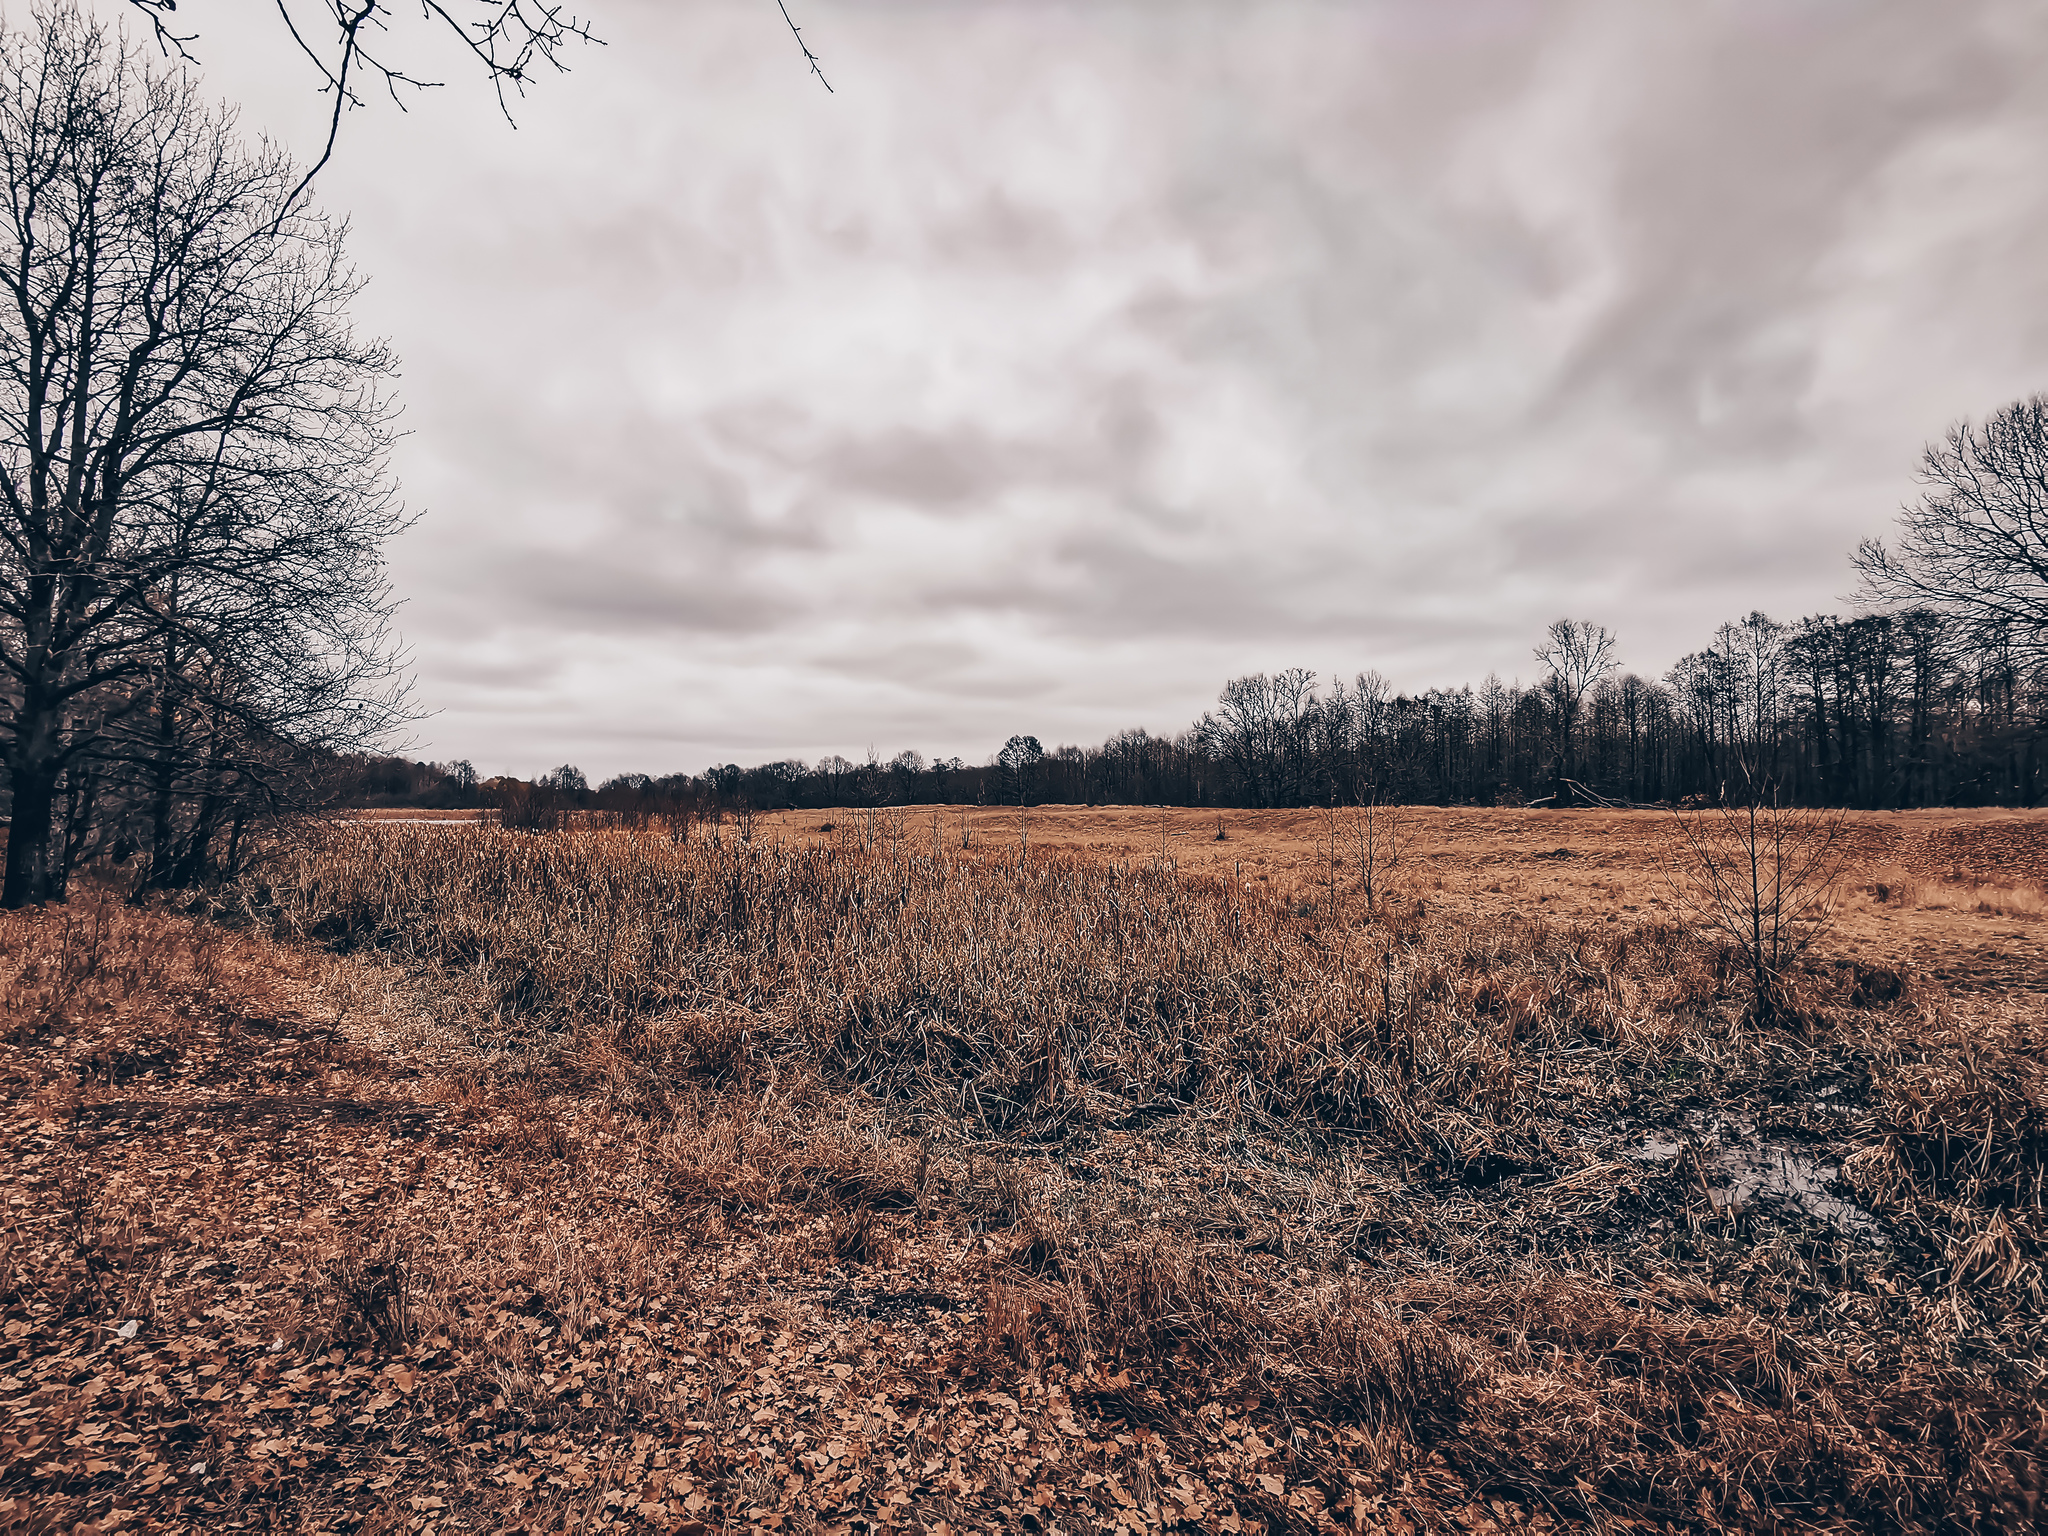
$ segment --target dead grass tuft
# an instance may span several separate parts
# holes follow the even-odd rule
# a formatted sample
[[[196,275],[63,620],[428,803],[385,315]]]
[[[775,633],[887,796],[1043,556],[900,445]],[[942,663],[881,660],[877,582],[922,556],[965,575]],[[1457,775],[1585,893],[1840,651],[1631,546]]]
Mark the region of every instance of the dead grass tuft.
[[[314,1289],[300,1337],[317,1353],[339,1345],[368,1345],[387,1352],[403,1350],[416,1337],[414,1300],[418,1282],[413,1257],[399,1233],[387,1233],[370,1239],[349,1239],[314,1261]]]
[[[1297,1325],[1298,1347],[1296,1362],[1306,1379],[1305,1401],[1338,1422],[1362,1424],[1380,1435],[1392,1429],[1429,1442],[1453,1431],[1468,1412],[1474,1394],[1493,1373],[1469,1341],[1427,1319],[1402,1320],[1384,1299],[1354,1279],[1315,1299]]]
[[[1990,916],[2031,919],[2048,918],[2048,887],[2037,880],[1985,880],[1980,873],[1955,869],[1937,878],[1928,878],[1895,866],[1874,871],[1861,885],[1860,894],[1871,906],[1915,910],[1942,910]]]

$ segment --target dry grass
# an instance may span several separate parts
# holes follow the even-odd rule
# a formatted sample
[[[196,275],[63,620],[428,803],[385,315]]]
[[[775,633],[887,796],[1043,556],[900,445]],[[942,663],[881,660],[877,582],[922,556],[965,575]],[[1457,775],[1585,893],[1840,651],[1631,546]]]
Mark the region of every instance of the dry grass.
[[[2038,1449],[2039,1129],[2028,1097],[2041,1043],[2014,1014],[1956,1012],[1909,976],[1814,965],[1796,974],[1798,1032],[1754,1028],[1732,997],[1730,955],[1657,924],[1559,926],[1445,916],[1413,882],[1370,912],[1339,883],[1275,894],[1175,874],[1168,865],[972,851],[869,831],[856,842],[715,849],[610,833],[536,840],[488,832],[352,831],[296,855],[249,902],[285,933],[343,945],[368,942],[459,978],[496,1036],[545,1029],[656,1076],[747,1088],[805,1072],[876,1107],[889,1131],[1008,1171],[948,1178],[957,1207],[1006,1239],[997,1251],[1020,1279],[993,1304],[986,1347],[1014,1361],[1106,1361],[1150,1383],[1148,1412],[1171,1438],[1200,1397],[1267,1414],[1346,1410],[1378,1448],[1432,1446],[1473,1479],[1574,1519],[1634,1514],[1741,1522],[1826,1508],[1863,1521],[1916,1523],[1964,1503],[1994,1522],[2027,1505]],[[1643,1130],[1711,1110],[1760,1115],[1779,1131],[1825,1137],[1888,1232],[1876,1249],[1798,1211],[1720,1195],[1710,1147],[1659,1165],[1636,1154]],[[1537,1432],[1534,1394],[1555,1393],[1574,1427]],[[842,1222],[831,1251],[867,1242]],[[1656,1291],[1653,1275],[1697,1277]]]
[[[1850,812],[1843,820],[1844,900],[1830,934],[1830,953],[1876,965],[1907,963],[1954,988],[2048,991],[2048,931],[2026,915],[2027,890],[2048,890],[2048,811],[1944,810],[1896,813]],[[1403,807],[1399,809],[1398,862],[1385,872],[1391,885],[1425,897],[1435,906],[1483,923],[1514,914],[1551,923],[1624,924],[1654,916],[1674,922],[1684,917],[1663,874],[1674,824],[1670,811],[1541,810]],[[955,843],[963,813],[977,848],[1015,850],[1025,829],[1033,851],[1067,852],[1098,862],[1143,862],[1166,854],[1182,873],[1228,880],[1313,901],[1330,874],[1328,813],[1318,810],[1225,812],[1226,841],[1216,842],[1217,813],[1183,809],[1034,807],[946,810],[942,817]],[[1991,907],[1875,903],[1864,892],[1874,881],[1902,879],[1938,886],[1952,877],[1990,886]],[[765,840],[804,841],[826,821],[844,826],[848,812],[803,812],[762,818]],[[1340,807],[1336,871],[1340,884],[1357,884],[1365,872],[1346,824],[1356,817]],[[932,814],[919,808],[902,814],[919,836]]]
[[[1509,1527],[2033,1530],[2042,1489],[2043,1034],[2037,1011],[1981,994],[1955,999],[1910,970],[1810,960],[1791,974],[1797,1020],[1754,1024],[1731,956],[1647,912],[1613,923],[1477,916],[1447,900],[1412,843],[1374,911],[1341,882],[1262,890],[1151,865],[924,838],[915,819],[869,818],[828,842],[704,846],[606,831],[532,837],[485,828],[352,827],[286,850],[216,913],[258,932],[99,907],[122,935],[86,982],[54,915],[7,920],[12,1073],[41,1110],[17,1123],[23,1170],[91,1166],[97,1185],[33,1184],[11,1231],[14,1360],[75,1358],[1,1434],[72,1415],[11,1477],[71,1519],[102,1518],[116,1496],[71,1445],[90,1418],[79,1370],[119,1382],[107,1329],[147,1308],[148,1342],[207,1339],[247,1381],[272,1357],[405,1400],[311,1422],[268,1384],[233,1411],[203,1405],[205,1379],[158,1370],[179,1408],[158,1414],[144,1385],[118,1416],[144,1446],[211,1435],[230,1482],[150,1484],[154,1521],[284,1518],[336,1528],[444,1521],[470,1529],[618,1522],[1309,1530]],[[175,1183],[138,1103],[150,1078],[71,1080],[197,1007],[199,1021],[155,1095],[378,1106],[368,1120],[229,1118]],[[1752,1178],[1740,1148],[1805,1148],[1813,1189]],[[64,1143],[80,1111],[125,1135]]]
[[[1372,912],[1340,889],[1337,911],[1302,896],[1245,893],[1153,864],[1107,865],[1061,855],[975,855],[917,844],[712,847],[620,832],[537,838],[485,829],[346,828],[292,851],[242,898],[283,936],[345,949],[366,945],[460,978],[470,1009],[506,1040],[566,1027],[640,1061],[745,1082],[796,1059],[939,1124],[980,1134],[1050,1133],[1072,1116],[1089,1123],[1198,1111],[1394,1137],[1413,1161],[1452,1169],[1524,1146],[1536,1108],[1533,1059],[1594,1047],[1628,1063],[1628,1076],[1662,1073],[1667,1058],[1738,1050],[1742,1027],[1700,1004],[1718,995],[1722,959],[1667,928],[1553,928],[1519,919],[1480,924],[1431,920],[1429,900],[1410,892]]]
[[[1861,884],[1861,893],[1872,906],[1915,910],[1941,910],[1990,916],[2038,919],[2048,915],[2048,886],[2033,880],[1987,880],[1970,871],[1954,871],[1940,879],[1925,879],[1895,866],[1870,873]]]

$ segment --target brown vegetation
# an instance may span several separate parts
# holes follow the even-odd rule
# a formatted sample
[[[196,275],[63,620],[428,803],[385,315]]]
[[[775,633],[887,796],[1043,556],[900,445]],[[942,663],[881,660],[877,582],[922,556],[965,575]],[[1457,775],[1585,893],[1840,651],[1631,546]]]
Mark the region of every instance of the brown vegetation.
[[[1215,874],[1197,873],[1156,817],[1151,856],[1125,850],[1056,850],[1087,813],[1029,813],[1028,854],[994,823],[842,814],[827,834],[764,816],[751,838],[358,825],[285,850],[203,921],[108,903],[9,917],[0,933],[12,1092],[4,1485],[18,1522],[285,1520],[308,1528],[674,1526],[1483,1530],[1500,1526],[2024,1530],[2040,1517],[2046,1074],[2038,997],[1945,990],[1911,967],[1809,953],[1787,970],[1785,1010],[1757,1021],[1735,956],[1647,904],[1484,889],[1516,875],[1648,883],[1652,872],[1534,855],[1587,841],[1591,819],[1524,816],[1530,847],[1497,837],[1452,867],[1428,812],[1406,813],[1398,863],[1370,909],[1336,842],[1263,883],[1231,867],[1282,851],[1251,826],[1190,814]]]
[[[1834,958],[1881,966],[1904,963],[1949,986],[2048,991],[2048,931],[2031,918],[2048,905],[2048,812],[1981,810],[1846,813],[1840,836],[1846,866],[1827,946]],[[1671,811],[1543,810],[1399,807],[1394,860],[1385,877],[1442,910],[1484,921],[1512,915],[1552,922],[1624,923],[1682,918],[1665,873],[1674,825]],[[1329,812],[1320,810],[1224,811],[1225,840],[1216,840],[1217,812],[1176,808],[1047,806],[943,811],[942,818],[956,844],[959,818],[968,818],[976,847],[1016,849],[1025,827],[1033,850],[1066,850],[1099,861],[1142,861],[1165,855],[1177,869],[1304,896],[1329,879]],[[762,835],[770,842],[816,840],[823,822],[843,822],[849,812],[764,815]],[[1337,869],[1339,881],[1363,874],[1351,832],[1364,811],[1339,807]],[[911,829],[925,829],[933,813],[921,807],[897,812]]]

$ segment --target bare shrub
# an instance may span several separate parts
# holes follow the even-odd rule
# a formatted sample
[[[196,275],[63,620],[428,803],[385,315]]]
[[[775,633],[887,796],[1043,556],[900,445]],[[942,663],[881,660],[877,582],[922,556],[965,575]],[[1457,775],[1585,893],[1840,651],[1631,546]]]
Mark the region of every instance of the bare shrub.
[[[1747,977],[1753,1017],[1765,1022],[1786,1018],[1795,1011],[1786,986],[1791,966],[1829,929],[1837,908],[1837,882],[1847,857],[1842,839],[1843,811],[1789,806],[1778,800],[1775,786],[1766,781],[1746,787],[1746,793],[1718,805],[1675,811],[1676,847],[1667,866],[1667,881],[1681,909],[1733,947]]]
[[[1369,913],[1377,910],[1383,876],[1398,865],[1401,831],[1401,821],[1398,807],[1382,804],[1375,791],[1367,796],[1349,814],[1347,832],[1359,886]]]
[[[551,786],[513,781],[492,791],[498,807],[498,825],[503,829],[532,833],[552,833],[567,825],[569,815]]]

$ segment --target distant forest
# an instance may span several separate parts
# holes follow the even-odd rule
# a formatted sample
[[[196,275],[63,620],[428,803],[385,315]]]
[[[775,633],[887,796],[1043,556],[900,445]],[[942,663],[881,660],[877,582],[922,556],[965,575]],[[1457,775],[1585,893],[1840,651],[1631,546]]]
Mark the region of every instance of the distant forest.
[[[1738,794],[1740,784],[1765,781],[1789,801],[1860,808],[2043,804],[2048,786],[2048,678],[1996,631],[1918,610],[1845,619],[1823,615],[1784,625],[1758,613],[1721,627],[1708,647],[1685,657],[1661,679],[1646,679],[1613,666],[1614,637],[1597,625],[1560,621],[1533,654],[1543,675],[1531,684],[1501,682],[1402,694],[1372,670],[1325,684],[1303,668],[1230,680],[1211,711],[1174,735],[1131,728],[1098,745],[1045,748],[1021,732],[980,765],[904,752],[893,758],[715,766],[699,774],[626,774],[593,787],[570,765],[531,783],[503,778],[479,783],[469,766],[362,759],[354,803],[392,805],[549,804],[633,815],[689,808],[807,808],[954,803],[1162,804],[1226,808],[1393,802],[1451,804],[1665,803]]]

